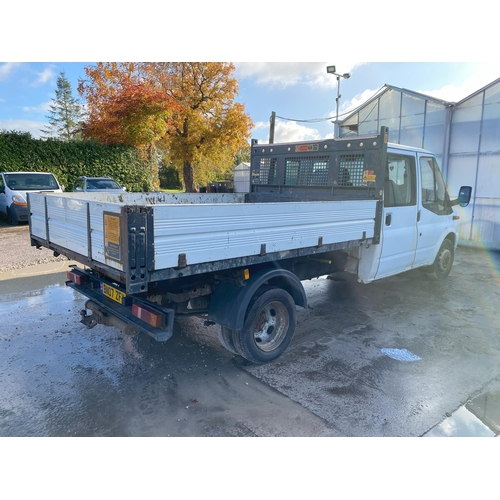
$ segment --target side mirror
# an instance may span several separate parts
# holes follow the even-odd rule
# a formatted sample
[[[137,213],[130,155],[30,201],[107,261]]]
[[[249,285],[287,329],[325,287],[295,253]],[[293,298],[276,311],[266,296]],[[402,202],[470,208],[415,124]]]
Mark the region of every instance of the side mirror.
[[[459,194],[457,199],[451,202],[451,206],[460,205],[461,207],[465,207],[469,204],[472,192],[472,187],[468,186],[462,186],[459,191]]]
[[[461,207],[465,207],[469,204],[471,197],[472,191],[472,187],[468,186],[462,186],[459,191],[458,201]]]
[[[83,190],[83,188],[81,187],[77,187],[76,186],[75,191],[80,192],[84,191]]]

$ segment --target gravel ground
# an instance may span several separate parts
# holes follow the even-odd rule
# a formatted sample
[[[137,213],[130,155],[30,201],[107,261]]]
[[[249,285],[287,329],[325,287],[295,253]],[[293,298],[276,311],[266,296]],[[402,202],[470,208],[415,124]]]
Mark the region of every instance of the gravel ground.
[[[30,244],[29,227],[27,224],[15,226],[11,226],[6,223],[4,219],[0,219],[0,274],[17,269],[21,269],[51,262],[65,261],[68,260],[65,256],[54,257],[51,250],[44,248],[38,249]]]

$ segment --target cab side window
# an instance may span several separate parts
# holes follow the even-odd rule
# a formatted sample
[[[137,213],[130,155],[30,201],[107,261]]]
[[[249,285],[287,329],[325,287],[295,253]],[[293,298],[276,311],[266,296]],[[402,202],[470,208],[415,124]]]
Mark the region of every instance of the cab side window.
[[[421,188],[422,194],[422,206],[427,209],[437,214],[446,213],[446,189],[441,175],[439,170],[434,163],[435,160],[431,157],[420,157]]]
[[[416,171],[414,158],[410,156],[395,154],[389,154],[384,185],[384,207],[407,206],[411,206],[416,204]]]

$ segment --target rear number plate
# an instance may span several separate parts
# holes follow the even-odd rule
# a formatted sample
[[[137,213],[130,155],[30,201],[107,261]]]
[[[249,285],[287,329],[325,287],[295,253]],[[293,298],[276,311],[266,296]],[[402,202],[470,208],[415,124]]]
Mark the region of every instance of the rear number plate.
[[[122,305],[123,301],[123,300],[126,296],[126,294],[115,288],[104,283],[101,283],[101,293],[112,300]]]

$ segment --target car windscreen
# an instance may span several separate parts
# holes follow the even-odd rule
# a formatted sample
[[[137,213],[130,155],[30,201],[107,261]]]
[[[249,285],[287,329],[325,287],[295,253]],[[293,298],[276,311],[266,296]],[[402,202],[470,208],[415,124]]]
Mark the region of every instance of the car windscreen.
[[[121,187],[118,183],[111,179],[87,179],[87,189],[121,189]]]
[[[5,181],[8,187],[12,190],[18,190],[27,191],[34,190],[34,191],[51,189],[50,190],[58,189],[59,187],[55,178],[51,173],[32,174],[28,173],[5,173]]]

